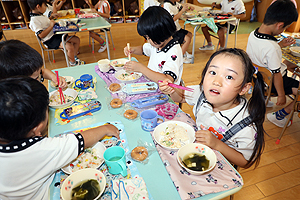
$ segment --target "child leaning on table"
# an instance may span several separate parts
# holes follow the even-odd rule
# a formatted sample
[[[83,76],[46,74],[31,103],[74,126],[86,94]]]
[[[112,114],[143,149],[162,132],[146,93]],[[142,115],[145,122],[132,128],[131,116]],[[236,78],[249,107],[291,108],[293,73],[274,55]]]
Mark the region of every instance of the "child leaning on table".
[[[9,40],[5,41],[0,41],[0,80],[6,78],[17,76],[28,76],[41,82],[45,79],[52,80],[57,86],[57,81],[56,74],[50,70],[43,67],[43,61],[41,55],[34,49],[25,43],[21,41],[17,40]],[[59,79],[59,86],[63,88],[67,88],[67,84],[64,78],[60,76]]]
[[[152,81],[157,82],[160,80],[168,79],[176,84],[180,84],[183,69],[182,52],[180,45],[176,39],[172,37],[176,31],[176,27],[173,20],[172,16],[163,8],[159,6],[152,6],[146,9],[140,17],[137,27],[138,33],[145,38],[148,42],[141,46],[134,47],[130,47],[130,49],[127,47],[124,48],[124,52],[127,57],[129,54],[145,55],[150,57],[148,64],[148,67],[138,62],[132,61],[126,62],[125,69],[129,71],[140,72]]]
[[[63,48],[62,39],[62,35],[60,34],[55,35],[53,31],[53,26],[55,25],[55,21],[50,19],[44,15],[42,14],[46,11],[47,7],[46,4],[46,0],[28,0],[27,2],[29,6],[32,11],[30,14],[30,29],[35,32],[35,33],[41,40],[49,49],[54,49]],[[80,39],[76,36],[71,36],[71,37],[67,35],[65,39],[66,43],[66,48],[68,57],[70,61],[70,65],[73,66],[80,65],[84,64],[84,62],[77,58],[77,53],[79,49],[80,41]]]
[[[254,31],[250,33],[248,40],[246,51],[254,64],[269,69],[273,74],[273,85],[270,91],[278,95],[276,105],[285,105],[286,101],[285,95],[292,94],[297,94],[297,90],[299,86],[299,81],[287,76],[287,69],[292,71],[298,66],[286,60],[282,61],[282,55],[281,48],[295,43],[295,40],[291,37],[285,38],[279,43],[274,36],[279,35],[294,22],[298,20],[298,13],[293,2],[289,0],[278,0],[271,4],[267,10],[262,25]],[[269,113],[267,115],[268,120],[279,127],[284,127],[288,119],[286,117],[294,108],[295,101],[293,101],[283,108],[275,112]]]
[[[193,111],[196,118],[196,123],[199,129],[196,133],[196,142],[202,143],[220,152],[232,163],[241,167],[247,168],[254,164],[258,165],[264,146],[264,132],[263,125],[266,108],[264,100],[263,89],[264,88],[262,75],[258,72],[255,75],[255,70],[249,57],[242,49],[224,49],[214,53],[208,61],[202,73],[202,78],[199,85],[189,86],[194,89],[194,92],[185,91],[168,87],[169,79],[159,83],[159,87],[162,92],[169,95],[175,102],[187,103],[194,106]],[[244,96],[251,86],[253,80],[254,86],[252,96],[248,101]]]
[[[181,0],[165,0],[163,4],[162,3],[162,7],[168,11],[171,15],[172,16],[176,26],[177,30],[176,35],[175,33],[174,38],[176,37],[181,45],[184,58],[183,57],[183,62],[187,64],[190,63],[191,63],[191,59],[192,55],[187,52],[188,47],[191,42],[192,37],[193,37],[192,33],[184,29],[182,29],[179,23],[179,19],[184,12],[190,10],[194,10],[194,7],[191,6],[187,4],[180,5],[182,4],[178,3]]]
[[[244,4],[242,0],[222,0],[220,4],[216,4],[216,2],[212,2],[212,8],[217,8],[222,10],[222,13],[226,13],[231,15],[239,19],[245,18],[246,16],[246,10]],[[218,31],[217,33],[219,38],[220,48],[222,50],[225,46],[225,34],[227,30],[228,24],[230,25],[229,32],[230,34],[235,28],[236,30],[236,25],[231,22],[225,22],[227,23],[223,24],[217,23]],[[208,44],[205,46],[199,48],[199,50],[214,50],[214,46],[212,43],[211,37],[209,32],[210,28],[207,26],[203,26],[205,27],[201,27],[203,33]]]
[[[92,12],[97,13],[102,17],[108,21],[109,21],[110,17],[110,5],[108,1],[104,0],[99,0],[97,4],[94,7],[91,3],[90,0],[85,0],[85,1],[89,6],[91,8]],[[107,48],[106,43],[101,37],[100,34],[98,34],[93,31],[89,31],[89,35],[94,39],[99,42],[100,46],[99,50],[98,51],[99,53],[103,52]]]
[[[111,124],[105,125],[76,134],[66,134],[52,138],[42,137],[41,133],[46,126],[48,121],[48,111],[49,97],[47,89],[38,81],[28,77],[19,77],[17,78],[11,78],[0,80],[0,111],[0,159],[1,163],[0,168],[0,185],[1,191],[0,198],[15,199],[48,199],[49,187],[57,170],[71,162],[86,148],[92,146],[105,136],[114,136],[119,138],[119,130]]]

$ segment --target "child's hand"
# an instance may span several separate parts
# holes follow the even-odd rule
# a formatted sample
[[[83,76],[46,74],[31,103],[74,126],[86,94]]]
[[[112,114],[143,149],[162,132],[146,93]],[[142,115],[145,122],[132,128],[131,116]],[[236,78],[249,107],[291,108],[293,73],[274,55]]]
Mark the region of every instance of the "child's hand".
[[[184,4],[182,10],[184,12],[188,11],[190,8],[191,7],[187,4]]]
[[[119,131],[118,128],[111,124],[104,125],[105,127],[105,135],[108,136],[113,136],[118,138],[119,139],[120,139],[119,135]]]
[[[159,84],[159,88],[161,92],[163,92],[165,94],[173,94],[175,92],[174,88],[169,86],[168,83],[172,83],[172,81],[168,79],[167,79],[163,80],[164,81],[157,83]]]
[[[195,8],[193,6],[189,5],[188,9],[191,11],[193,11]]]
[[[288,37],[283,39],[283,40],[279,42],[281,44],[278,44],[282,47],[290,46],[291,45],[296,43],[296,40],[290,36],[288,36]]]
[[[97,13],[97,10],[95,8],[91,8],[92,13]]]
[[[59,76],[59,84],[60,82],[59,87],[61,87],[63,89],[67,87],[68,85],[64,77]],[[55,76],[51,81],[53,81],[55,85],[59,85],[57,83],[57,80]]]
[[[286,103],[286,97],[284,96],[279,96],[277,97],[277,101],[276,105],[280,106],[281,105],[285,105]]]
[[[132,54],[136,53],[135,52],[136,47],[135,49],[135,47],[130,47],[130,51],[129,50],[127,46],[124,48],[124,53],[127,58],[129,54],[129,53]]]
[[[213,149],[216,149],[218,143],[221,142],[221,141],[214,136],[210,131],[206,130],[199,130],[195,133],[196,141],[196,142],[201,143],[208,146]]]
[[[142,70],[145,66],[142,64],[138,62],[134,61],[129,61],[125,63],[124,67],[126,71],[131,71],[138,72],[142,73],[143,70]]]

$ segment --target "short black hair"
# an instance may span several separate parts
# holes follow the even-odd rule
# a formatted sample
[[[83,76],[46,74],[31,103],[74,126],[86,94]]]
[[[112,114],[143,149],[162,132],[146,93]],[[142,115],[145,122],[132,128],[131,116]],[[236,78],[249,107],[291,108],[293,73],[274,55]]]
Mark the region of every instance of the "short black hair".
[[[41,68],[42,68],[43,64],[43,60],[40,54],[34,49],[25,43],[18,40],[6,40],[8,41],[4,41],[0,42],[0,79],[8,78],[9,77],[21,75],[24,76],[30,76],[35,72]]]
[[[139,21],[138,22],[137,28],[139,35],[143,36],[144,37],[148,36],[151,40],[157,44],[159,44],[172,36],[173,36],[176,31],[176,27],[173,19],[169,12],[163,8],[159,6],[151,6],[146,9],[140,17]]]
[[[22,76],[24,77],[17,77],[0,80],[0,134],[0,138],[11,141],[25,139],[28,134],[33,128],[37,126],[46,119],[46,112],[48,112],[49,96],[48,92],[44,85],[38,81],[29,77]]]
[[[279,22],[283,22],[285,27],[291,24],[296,21],[297,21],[298,17],[298,13],[294,3],[290,0],[277,0],[269,6],[266,12],[263,23],[267,25],[271,25]]]
[[[36,8],[37,5],[43,6],[42,5],[44,2],[46,5],[46,0],[27,0],[28,5],[31,10],[37,9]]]

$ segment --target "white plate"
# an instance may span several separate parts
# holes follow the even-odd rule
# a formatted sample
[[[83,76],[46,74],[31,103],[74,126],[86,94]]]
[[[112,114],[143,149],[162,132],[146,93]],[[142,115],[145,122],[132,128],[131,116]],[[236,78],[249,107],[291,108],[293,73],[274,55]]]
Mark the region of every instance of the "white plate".
[[[185,16],[189,18],[194,17],[198,14],[195,12],[187,12],[186,11]]]
[[[68,85],[68,88],[71,88],[73,83],[74,83],[75,80],[74,77],[70,76],[63,76],[65,79]],[[55,89],[58,89],[58,86],[55,85],[53,81],[51,81],[50,84],[51,87]]]
[[[115,72],[115,78],[120,81],[126,83],[131,83],[137,81],[142,75],[143,74],[135,72],[129,73],[131,72],[126,72],[126,71],[122,69],[120,70]],[[129,76],[127,75],[131,76],[129,77],[133,79],[127,80],[120,78],[120,76],[127,77]]]
[[[92,149],[96,149],[97,151],[97,157],[101,158],[102,160],[103,158],[103,161],[101,161],[100,165],[95,168],[97,168],[101,166],[104,162],[104,161],[103,154],[106,149],[106,147],[100,142],[96,143],[92,148]],[[72,174],[73,173],[72,169],[74,169],[70,166],[71,164],[75,166],[78,162],[77,157],[76,160],[70,164],[69,164],[66,166],[62,168],[61,168],[64,173],[68,174]]]
[[[296,47],[290,47],[291,53],[293,55],[297,57],[300,57],[300,47],[294,46]]]
[[[124,68],[123,66],[126,65],[124,64],[130,60],[126,59],[122,58],[124,59],[120,59],[112,60],[110,63],[110,64],[114,69],[118,71]],[[120,67],[118,65],[124,65]]]
[[[175,150],[175,151],[179,149],[180,148],[173,148],[165,146],[164,145],[160,143],[160,141],[164,136],[159,133],[164,132],[169,125],[170,124],[176,124],[186,129],[186,130],[188,134],[188,139],[189,137],[188,143],[187,141],[186,144],[195,142],[195,131],[193,127],[186,123],[179,121],[168,121],[160,124],[155,128],[153,133],[154,139],[159,145],[168,150]]]
[[[78,94],[74,89],[68,88],[62,92],[64,93],[64,94],[68,96],[72,96],[72,100],[68,102],[62,104],[61,105],[59,101],[59,104],[56,104],[52,102],[49,102],[49,106],[56,109],[59,108],[64,108],[70,106],[75,100]],[[57,91],[58,95],[59,98],[59,94],[58,90],[56,90],[49,93],[49,100],[53,94],[54,96]]]

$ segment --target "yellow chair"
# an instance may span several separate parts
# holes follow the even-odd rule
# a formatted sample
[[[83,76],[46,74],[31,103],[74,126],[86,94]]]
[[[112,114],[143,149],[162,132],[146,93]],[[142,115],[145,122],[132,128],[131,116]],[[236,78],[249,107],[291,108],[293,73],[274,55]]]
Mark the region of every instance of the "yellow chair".
[[[265,102],[267,106],[267,104],[270,98],[271,97],[276,95],[274,94],[272,94],[271,91],[273,80],[273,73],[268,69],[264,67],[261,67],[255,64],[253,64],[262,75],[264,80],[265,86],[265,92],[266,100]],[[296,95],[288,95],[292,100],[294,103],[294,108],[291,113],[287,116],[287,120],[288,119],[283,128],[276,142],[276,144],[279,144],[282,137],[285,131],[288,126],[289,122],[291,121],[295,111],[298,112],[300,111],[297,109],[300,102],[300,83],[298,89],[298,90]],[[300,118],[300,113],[298,115]]]

